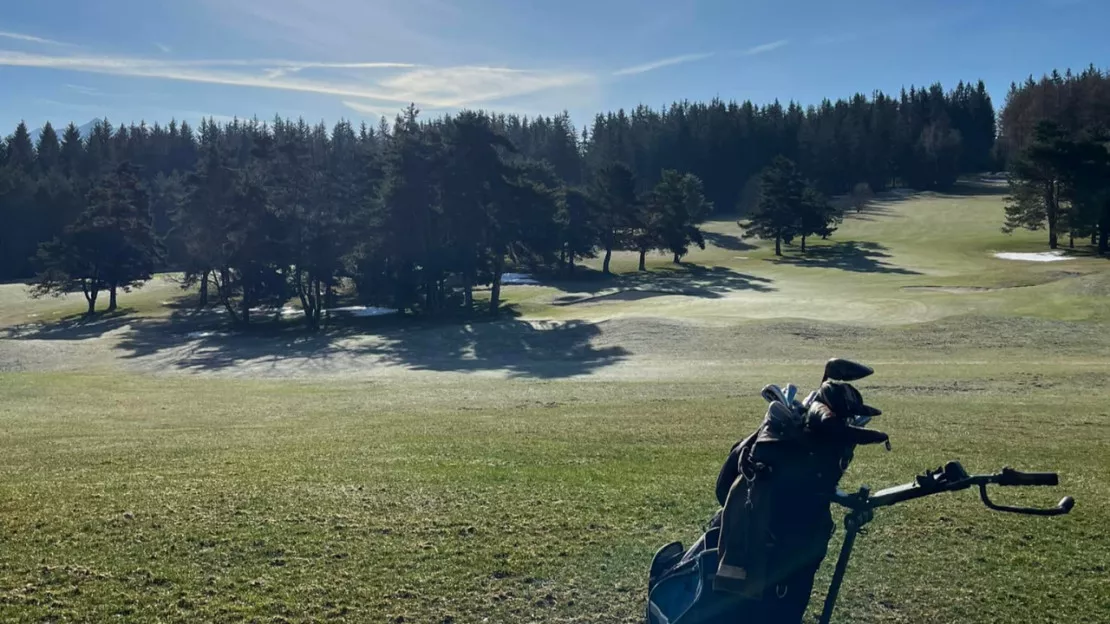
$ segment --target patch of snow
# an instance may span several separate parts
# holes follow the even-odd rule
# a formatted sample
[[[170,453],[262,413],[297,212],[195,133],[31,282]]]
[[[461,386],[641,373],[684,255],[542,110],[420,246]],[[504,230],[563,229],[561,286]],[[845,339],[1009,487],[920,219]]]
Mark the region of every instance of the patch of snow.
[[[501,281],[502,285],[539,285],[539,282],[529,274],[523,273],[503,273]]]
[[[995,253],[994,256],[1000,259],[1025,261],[1040,262],[1048,262],[1072,260],[1073,258],[1065,255],[1063,251],[1059,250],[1054,251],[1029,253],[1011,252]]]
[[[349,306],[345,307],[335,308],[327,310],[330,313],[339,314],[357,317],[375,317],[396,314],[400,311],[396,309],[378,307],[358,306]]]
[[[223,337],[229,335],[225,332],[207,331],[194,331],[186,334],[187,337],[191,339],[196,339],[212,337]]]
[[[161,300],[160,305],[164,306],[168,306],[173,305],[174,302],[170,301],[162,301]]]
[[[37,313],[32,313],[28,315],[30,318],[34,318],[39,316],[39,314]]]

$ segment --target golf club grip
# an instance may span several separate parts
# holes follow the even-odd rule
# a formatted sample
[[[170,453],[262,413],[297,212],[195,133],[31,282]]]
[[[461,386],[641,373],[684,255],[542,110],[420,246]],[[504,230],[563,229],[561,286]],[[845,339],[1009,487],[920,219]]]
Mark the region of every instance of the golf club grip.
[[[1057,486],[1059,481],[1057,473],[1027,473],[1005,468],[1002,472],[998,481],[998,485],[1007,486]]]

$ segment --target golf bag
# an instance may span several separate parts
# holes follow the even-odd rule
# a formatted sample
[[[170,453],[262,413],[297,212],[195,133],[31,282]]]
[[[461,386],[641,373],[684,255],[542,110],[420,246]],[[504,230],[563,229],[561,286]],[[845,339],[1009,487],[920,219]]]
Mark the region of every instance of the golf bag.
[[[687,550],[677,541],[658,550],[649,569],[647,624],[799,623],[807,607],[816,573],[825,555],[835,527],[831,513],[831,502],[839,481],[852,460],[856,445],[887,442],[887,434],[862,428],[881,411],[864,404],[858,390],[842,379],[853,380],[872,374],[869,368],[842,360],[830,360],[820,389],[798,402],[792,383],[785,392],[777,386],[766,386],[763,393],[770,406],[759,428],[732,448],[717,477],[716,494],[720,508],[701,537]]]

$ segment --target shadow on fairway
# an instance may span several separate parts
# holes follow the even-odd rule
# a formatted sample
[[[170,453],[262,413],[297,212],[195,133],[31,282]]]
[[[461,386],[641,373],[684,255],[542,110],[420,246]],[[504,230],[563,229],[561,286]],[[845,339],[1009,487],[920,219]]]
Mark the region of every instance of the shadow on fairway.
[[[869,242],[847,241],[829,245],[811,246],[804,253],[798,252],[780,257],[768,258],[769,262],[813,268],[836,269],[853,272],[885,274],[914,275],[922,275],[919,272],[889,264],[883,260],[891,257],[886,251],[886,247],[877,243]]]
[[[18,325],[0,329],[0,338],[14,339],[29,338],[44,340],[84,340],[98,337],[127,325],[135,320],[128,317],[135,311],[130,308],[121,308],[110,313],[102,312],[89,316],[82,314],[68,316],[48,321]]]
[[[505,372],[509,377],[545,379],[578,376],[621,361],[630,353],[617,346],[599,347],[591,343],[602,333],[598,325],[582,322],[535,324],[504,317],[450,322],[398,319],[369,323],[347,321],[311,333],[298,323],[270,324],[246,330],[232,330],[225,326],[195,323],[181,318],[136,320],[115,346],[127,360],[148,361],[158,368],[197,372],[222,371],[249,376],[293,377],[314,374],[351,374],[383,366],[398,366],[415,370],[454,372]]]
[[[586,301],[590,296],[602,293],[611,299],[640,300],[656,296],[678,295],[711,299],[720,298],[731,292],[746,290],[758,292],[771,292],[775,290],[772,279],[738,272],[730,268],[721,266],[707,267],[684,262],[653,269],[649,271],[606,276],[597,270],[577,268],[573,279],[539,278],[540,284],[573,294],[554,299],[555,305],[569,305]]]
[[[737,236],[730,234],[715,232],[703,232],[703,236],[707,244],[719,248],[731,251],[749,251],[757,248],[757,246],[749,243]]]

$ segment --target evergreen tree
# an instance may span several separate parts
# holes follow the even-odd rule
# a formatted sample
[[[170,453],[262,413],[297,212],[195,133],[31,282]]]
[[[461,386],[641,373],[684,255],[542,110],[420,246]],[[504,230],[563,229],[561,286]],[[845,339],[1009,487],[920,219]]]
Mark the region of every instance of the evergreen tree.
[[[563,195],[556,221],[559,227],[560,247],[560,264],[566,267],[568,274],[573,274],[576,260],[596,257],[601,235],[599,224],[599,208],[588,192],[580,187],[570,187],[564,189]]]
[[[603,272],[609,275],[612,252],[623,248],[629,243],[628,236],[635,221],[635,215],[640,208],[635,176],[629,167],[619,162],[613,162],[600,168],[595,175],[590,194],[598,209],[597,220],[601,241],[601,246],[604,251]]]
[[[28,173],[33,172],[35,164],[35,150],[25,122],[20,122],[15,131],[7,140],[7,165],[16,168]]]
[[[60,146],[58,137],[56,132],[51,124],[47,121],[42,130],[35,151],[38,172],[47,173],[51,171],[60,164]]]
[[[1058,227],[1061,215],[1061,184],[1068,157],[1067,141],[1060,127],[1055,122],[1043,121],[1037,125],[1034,141],[1020,157],[1013,159],[1008,180],[1010,192],[1005,210],[1006,216],[1003,232],[1009,233],[1019,228],[1034,230],[1047,226],[1050,249],[1058,248]]]
[[[800,239],[800,248],[802,252],[806,252],[806,239],[810,236],[819,236],[824,239],[831,235],[836,229],[836,225],[843,221],[840,213],[828,200],[825,196],[811,186],[807,185],[803,192],[799,208],[795,233]]]
[[[75,124],[70,123],[66,128],[63,134],[58,159],[60,167],[64,175],[68,177],[76,176],[81,170],[83,161],[85,157],[83,141],[79,130]]]
[[[59,295],[81,289],[88,304],[88,314],[94,314],[99,291],[108,290],[110,294],[109,311],[117,309],[117,291],[127,292],[151,278],[160,253],[159,243],[155,238],[146,195],[140,185],[135,168],[125,161],[112,172],[102,178],[89,194],[87,208],[73,223],[66,227],[63,236],[41,246],[39,256],[41,270],[33,292],[36,296]]]
[[[799,234],[800,210],[804,200],[807,185],[793,162],[781,156],[776,158],[761,174],[760,202],[747,221],[741,224],[745,231],[745,236],[775,241],[775,256],[782,256],[781,247],[782,242],[791,242],[795,236]]]
[[[691,243],[702,249],[706,248],[704,238],[698,226],[708,218],[713,207],[705,197],[700,179],[691,174],[682,174],[674,170],[665,170],[652,193],[649,203],[660,216],[658,223],[658,238],[661,248],[670,252],[676,265],[688,252]]]

